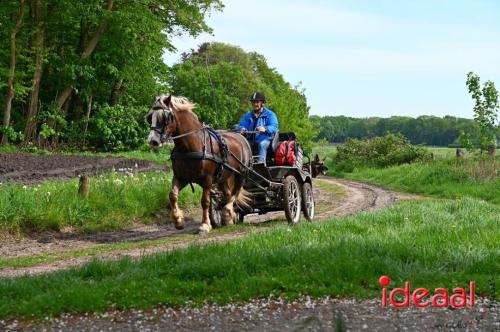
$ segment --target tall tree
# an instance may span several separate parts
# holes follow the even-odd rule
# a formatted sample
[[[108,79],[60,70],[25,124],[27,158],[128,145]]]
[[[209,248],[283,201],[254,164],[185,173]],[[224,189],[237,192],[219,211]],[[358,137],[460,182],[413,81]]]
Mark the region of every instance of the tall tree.
[[[487,81],[481,90],[480,77],[472,72],[468,72],[466,84],[469,92],[474,100],[475,104],[473,109],[474,113],[474,121],[478,124],[479,128],[478,142],[477,146],[481,152],[487,151],[493,147],[493,152],[496,145],[496,138],[495,127],[499,105],[499,95],[497,89],[492,81]]]
[[[27,121],[24,133],[24,139],[26,142],[30,141],[34,138],[36,131],[36,118],[38,111],[38,106],[40,87],[43,70],[44,46],[45,15],[45,4],[44,0],[34,0],[35,4],[34,16],[36,28],[35,47],[35,69],[33,75],[31,95],[29,103]]]
[[[284,79],[282,75],[268,65],[264,56],[254,52],[247,53],[238,47],[221,43],[205,43],[195,50],[188,54],[184,54],[181,62],[173,67],[169,81],[172,91],[185,96],[197,103],[196,111],[202,120],[219,128],[229,128],[238,123],[242,115],[250,110],[249,97],[253,91],[263,91],[268,97],[267,106],[277,114],[280,125],[280,131],[295,131],[301,142],[309,148],[309,143],[315,135],[312,124],[308,119],[309,108],[304,92],[299,86],[293,86]]]
[[[19,0],[19,11],[16,18],[16,22],[10,36],[10,64],[7,81],[7,91],[5,101],[3,116],[3,131],[1,140],[0,144],[4,144],[8,143],[8,129],[10,125],[11,111],[12,105],[12,101],[14,97],[14,80],[15,76],[17,55],[16,42],[16,38],[19,31],[21,27],[23,21],[25,9],[25,0]]]

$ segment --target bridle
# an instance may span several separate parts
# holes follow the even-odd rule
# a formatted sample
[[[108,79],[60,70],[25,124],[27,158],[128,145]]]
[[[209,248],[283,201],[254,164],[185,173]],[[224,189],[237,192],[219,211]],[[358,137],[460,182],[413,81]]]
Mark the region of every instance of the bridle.
[[[165,143],[169,139],[165,132],[168,125],[174,121],[173,111],[169,108],[157,107],[152,108],[152,116],[150,124],[150,129],[160,135],[160,139],[161,143]],[[164,122],[159,120],[155,113],[161,110],[163,114],[162,121],[164,118]],[[161,123],[161,125],[158,124]]]
[[[204,124],[199,128],[186,133],[181,134],[176,136],[168,136],[165,132],[168,125],[174,121],[174,117],[173,112],[169,107],[154,106],[152,110],[152,118],[155,112],[162,110],[163,112],[163,117],[164,121],[159,121],[156,117],[154,122],[151,118],[150,129],[160,135],[160,140],[162,144],[168,141],[172,141],[179,138],[183,137],[188,136],[194,133],[205,129],[210,127]],[[158,122],[162,122],[161,126],[158,125]]]

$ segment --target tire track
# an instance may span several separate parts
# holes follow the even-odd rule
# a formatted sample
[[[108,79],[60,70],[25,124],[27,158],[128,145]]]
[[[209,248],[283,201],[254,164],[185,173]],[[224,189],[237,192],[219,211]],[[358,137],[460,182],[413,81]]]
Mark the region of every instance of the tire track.
[[[0,251],[0,255],[5,258],[14,257],[26,257],[34,255],[55,253],[96,247],[105,243],[129,242],[173,238],[180,234],[195,233],[200,219],[191,214],[191,218],[186,217],[186,229],[182,231],[176,231],[171,223],[156,225],[139,225],[131,229],[122,231],[93,234],[70,234],[43,236],[37,239],[26,239],[21,241],[3,243]],[[125,257],[138,258],[157,253],[184,248],[189,246],[214,242],[237,240],[247,236],[249,232],[234,232],[229,234],[202,236],[196,239],[180,240],[145,248],[138,248],[123,250],[116,250],[89,256],[77,257],[26,267],[0,269],[0,277],[15,277],[27,274],[32,275],[47,273],[84,264],[95,258],[107,260],[119,259]],[[394,192],[381,187],[360,182],[323,176],[318,179],[341,187],[346,191],[347,197],[331,207],[331,208],[316,215],[315,220],[321,220],[348,215],[385,207],[401,199],[413,199],[419,197]],[[284,218],[283,212],[274,212],[263,215],[250,215],[244,218],[246,223],[259,223]],[[326,201],[331,202],[331,194],[315,185],[315,196],[320,198],[326,195]],[[256,227],[253,232],[264,231],[268,228]],[[157,216],[162,219],[167,216]]]

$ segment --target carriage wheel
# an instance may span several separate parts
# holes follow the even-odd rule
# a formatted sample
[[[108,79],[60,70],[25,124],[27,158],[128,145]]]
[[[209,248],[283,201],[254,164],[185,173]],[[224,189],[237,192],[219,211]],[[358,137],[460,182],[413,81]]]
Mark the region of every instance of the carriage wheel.
[[[315,205],[312,187],[310,183],[305,183],[303,184],[302,193],[302,210],[304,214],[304,216],[308,221],[312,221],[314,217],[315,211]]]
[[[300,218],[301,206],[301,193],[299,185],[295,177],[290,175],[286,177],[283,183],[284,185],[283,194],[285,215],[289,223],[298,223]]]
[[[244,218],[245,214],[241,210],[237,209],[235,212],[236,214],[236,218],[235,223],[240,224],[244,222]]]
[[[214,228],[218,228],[222,226],[222,220],[221,211],[219,205],[219,200],[213,195],[211,195],[211,198],[209,210],[209,215],[211,226]]]

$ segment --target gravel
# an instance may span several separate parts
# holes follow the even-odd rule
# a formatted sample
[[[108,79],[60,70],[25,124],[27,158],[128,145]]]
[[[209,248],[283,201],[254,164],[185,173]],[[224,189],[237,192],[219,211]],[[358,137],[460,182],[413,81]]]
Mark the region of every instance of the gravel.
[[[419,308],[413,307],[400,309],[392,308],[382,308],[379,299],[363,300],[323,298],[314,300],[306,297],[295,301],[287,301],[283,299],[261,299],[242,304],[206,305],[200,308],[187,307],[181,308],[169,308],[161,306],[152,310],[146,311],[141,310],[111,311],[99,314],[74,315],[66,314],[60,317],[39,322],[0,321],[0,329],[34,331],[202,331],[382,331],[500,331],[500,304],[484,298],[476,298],[475,308]]]

